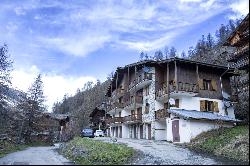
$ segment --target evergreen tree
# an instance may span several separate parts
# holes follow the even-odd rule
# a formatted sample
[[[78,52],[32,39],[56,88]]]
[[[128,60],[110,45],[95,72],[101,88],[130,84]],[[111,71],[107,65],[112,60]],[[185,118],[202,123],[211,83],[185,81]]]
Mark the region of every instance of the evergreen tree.
[[[160,51],[156,51],[154,57],[155,60],[158,61],[163,60],[164,56],[162,52],[163,51],[158,50]]]
[[[208,49],[212,49],[215,45],[215,42],[212,35],[211,34],[210,32],[207,36],[207,39],[206,46]]]
[[[41,74],[38,74],[38,75],[35,80],[34,82],[29,89],[28,94],[28,99],[34,103],[35,104],[35,108],[39,111],[44,111],[44,105],[45,97],[43,93],[43,84],[41,76]]]
[[[226,26],[223,24],[222,23],[219,29],[219,30],[216,31],[216,35],[218,42],[219,45],[223,44],[226,40],[230,34],[230,30],[229,30],[228,26]]]
[[[170,55],[169,48],[166,46],[164,50],[165,55],[165,59],[168,59]]]
[[[185,51],[182,51],[181,56],[181,58],[185,59],[186,58],[187,58]]]
[[[169,55],[170,58],[176,57],[177,53],[176,55],[177,51],[175,48],[176,47],[171,47]]]
[[[145,56],[144,52],[141,52],[140,55],[140,61],[144,61],[143,60]]]

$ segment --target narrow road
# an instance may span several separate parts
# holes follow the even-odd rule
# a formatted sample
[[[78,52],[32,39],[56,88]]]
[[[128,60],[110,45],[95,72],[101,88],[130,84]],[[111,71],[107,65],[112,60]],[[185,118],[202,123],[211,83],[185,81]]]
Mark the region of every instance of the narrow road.
[[[25,150],[12,153],[2,158],[0,158],[0,165],[72,165],[72,163],[68,160],[62,156],[57,153],[56,150],[57,147],[53,146],[49,146],[51,147],[31,147]]]
[[[195,153],[186,148],[181,147],[165,141],[142,140],[132,139],[128,139],[118,138],[116,143],[118,143],[127,144],[128,146],[140,151],[144,154],[138,158],[138,160],[131,164],[140,165],[232,165],[241,165],[241,163],[236,163],[231,161],[221,160],[219,158],[215,158],[209,157],[206,155]],[[112,142],[110,138],[106,137],[99,137],[94,139],[98,140],[111,143]]]

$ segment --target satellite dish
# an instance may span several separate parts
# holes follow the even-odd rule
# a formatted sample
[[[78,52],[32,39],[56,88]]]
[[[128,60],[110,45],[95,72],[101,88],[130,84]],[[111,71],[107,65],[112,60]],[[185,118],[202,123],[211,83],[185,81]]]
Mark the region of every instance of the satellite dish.
[[[222,90],[222,94],[223,98],[229,100],[230,99],[230,95],[227,93],[223,91]]]
[[[224,102],[225,107],[229,108],[231,105],[232,104],[228,101],[224,101],[223,104]]]
[[[170,105],[175,105],[175,100],[172,98],[170,98],[169,101]]]

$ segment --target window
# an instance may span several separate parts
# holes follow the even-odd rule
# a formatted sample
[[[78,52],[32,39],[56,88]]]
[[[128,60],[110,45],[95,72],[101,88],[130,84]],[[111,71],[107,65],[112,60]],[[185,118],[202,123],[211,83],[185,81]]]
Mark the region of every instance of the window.
[[[148,96],[149,94],[149,86],[145,87],[145,96]]]
[[[146,103],[145,110],[145,114],[148,114],[149,113],[150,105],[149,103]]]
[[[179,99],[175,99],[175,107],[178,108],[179,108]]]
[[[218,102],[214,101],[202,100],[200,102],[200,111],[205,112],[219,112],[218,106]]]
[[[203,86],[204,90],[212,90],[212,89],[211,86],[212,88],[211,84],[211,80],[205,80],[204,78],[203,82]]]
[[[217,91],[217,81],[213,79],[214,80],[199,79],[198,83],[200,90],[204,90]]]

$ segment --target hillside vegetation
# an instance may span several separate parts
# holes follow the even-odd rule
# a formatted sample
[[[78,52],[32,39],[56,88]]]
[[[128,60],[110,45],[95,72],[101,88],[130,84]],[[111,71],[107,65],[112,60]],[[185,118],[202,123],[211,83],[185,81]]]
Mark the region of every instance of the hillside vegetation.
[[[194,150],[201,151],[209,153],[212,153],[218,156],[223,156],[223,157],[231,159],[240,161],[249,162],[249,126],[235,126],[237,127],[229,128],[222,128],[205,132],[199,135],[188,144],[188,147]]]

